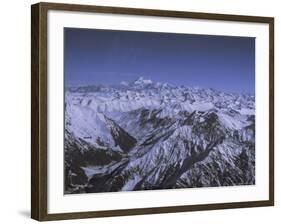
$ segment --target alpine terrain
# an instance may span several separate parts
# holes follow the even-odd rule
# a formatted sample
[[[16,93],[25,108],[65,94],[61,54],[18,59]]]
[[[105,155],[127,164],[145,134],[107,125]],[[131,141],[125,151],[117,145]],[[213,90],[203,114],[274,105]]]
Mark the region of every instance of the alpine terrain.
[[[182,188],[246,185],[255,185],[255,95],[223,92],[212,89],[181,86],[175,86],[165,83],[154,82],[141,77],[133,82],[122,82],[118,85],[95,85],[66,88],[65,93],[65,193],[83,193]]]

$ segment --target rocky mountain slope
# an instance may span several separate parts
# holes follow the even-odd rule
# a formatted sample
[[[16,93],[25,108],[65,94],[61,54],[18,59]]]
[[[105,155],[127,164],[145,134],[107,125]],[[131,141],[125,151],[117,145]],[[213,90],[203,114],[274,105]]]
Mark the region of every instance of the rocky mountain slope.
[[[119,85],[106,86],[100,85],[68,88],[65,93],[65,193],[80,193],[161,189],[245,185],[255,184],[255,99],[253,95],[228,93],[221,92],[213,89],[195,88],[180,86],[173,86],[165,83],[153,82],[142,77],[132,82],[123,82]]]

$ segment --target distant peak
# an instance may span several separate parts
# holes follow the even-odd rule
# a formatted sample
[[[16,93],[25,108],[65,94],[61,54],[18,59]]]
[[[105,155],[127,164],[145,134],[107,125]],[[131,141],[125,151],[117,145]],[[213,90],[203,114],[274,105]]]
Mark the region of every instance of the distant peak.
[[[141,75],[139,78],[134,81],[134,84],[138,85],[143,84],[151,84],[154,82],[152,80],[143,78]]]

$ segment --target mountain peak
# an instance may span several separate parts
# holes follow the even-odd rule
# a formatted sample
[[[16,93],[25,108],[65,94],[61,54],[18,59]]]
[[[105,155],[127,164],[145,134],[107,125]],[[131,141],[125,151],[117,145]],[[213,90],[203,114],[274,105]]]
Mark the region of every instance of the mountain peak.
[[[134,81],[134,84],[138,85],[145,84],[152,84],[153,82],[153,81],[149,79],[145,79],[144,77],[140,76],[139,78]]]

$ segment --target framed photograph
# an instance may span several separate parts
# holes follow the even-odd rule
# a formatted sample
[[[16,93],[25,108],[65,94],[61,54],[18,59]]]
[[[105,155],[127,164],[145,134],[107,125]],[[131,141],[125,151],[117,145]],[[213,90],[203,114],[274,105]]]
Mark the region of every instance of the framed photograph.
[[[51,220],[145,214],[265,206],[272,206],[274,202],[274,18],[266,17],[214,14],[189,12],[48,3],[32,4],[32,67],[32,207],[31,218],[42,221]]]

